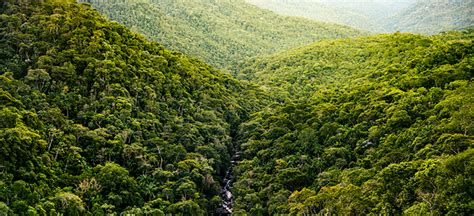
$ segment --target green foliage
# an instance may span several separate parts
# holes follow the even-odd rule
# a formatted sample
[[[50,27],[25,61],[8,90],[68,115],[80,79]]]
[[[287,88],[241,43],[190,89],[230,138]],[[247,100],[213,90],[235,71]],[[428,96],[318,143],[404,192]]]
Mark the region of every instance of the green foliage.
[[[20,1],[7,0],[0,5],[0,185],[0,215],[213,215],[220,204],[220,188],[229,166],[232,152],[239,152],[241,159],[232,172],[237,177],[232,187],[235,215],[374,215],[467,215],[473,212],[473,108],[473,30],[429,36],[396,33],[362,38],[327,40],[271,56],[254,58],[234,68],[240,81],[199,61],[145,39],[117,23],[108,21],[89,5],[66,0]],[[126,1],[116,4],[104,4],[123,14],[117,7],[135,5],[157,11],[158,5],[176,8],[176,13],[194,25],[201,22],[183,11],[182,1],[143,2]],[[259,15],[261,11],[239,2],[240,8],[229,9],[232,1],[221,1],[220,12]],[[280,24],[303,22],[301,30],[309,32],[314,27],[305,27],[307,21],[280,17],[263,11],[261,16]],[[315,39],[350,36],[360,32],[331,28]],[[281,35],[265,29],[252,31],[251,37]],[[283,48],[301,43],[281,45],[277,39],[249,43],[253,45],[269,43]],[[196,2],[188,2],[198,11],[206,11]],[[237,54],[238,59],[263,53]],[[214,2],[202,0],[207,9]],[[237,60],[225,63],[234,67]],[[178,40],[167,38],[170,44]],[[205,49],[206,53],[220,50]]]
[[[367,33],[354,29],[338,25],[314,22],[306,19],[282,16],[249,4],[242,0],[195,0],[191,1],[181,0],[160,0],[118,1],[112,0],[100,1],[92,0],[87,2],[91,2],[94,7],[111,19],[122,23],[134,31],[144,34],[147,38],[162,43],[165,47],[198,57],[219,68],[226,68],[233,69],[239,62],[258,55],[268,54],[308,44],[322,39],[333,38],[341,38],[362,35]]]
[[[236,167],[237,180],[234,186],[235,212],[260,212],[264,214],[316,215],[415,214],[421,215],[468,214],[473,211],[472,200],[472,181],[470,177],[474,136],[471,129],[474,85],[472,84],[473,34],[470,30],[463,32],[452,32],[434,36],[424,36],[398,33],[364,38],[322,41],[312,45],[267,57],[255,58],[242,65],[238,78],[254,81],[271,94],[275,102],[255,115],[247,122],[241,125],[239,142],[244,160]]]
[[[42,1],[8,1],[1,3],[0,30],[1,45],[0,76],[0,211],[9,215],[52,215],[157,214],[211,214],[217,206],[221,181],[226,171],[233,146],[232,139],[240,122],[248,117],[249,113],[263,105],[255,99],[262,96],[259,90],[247,83],[241,82],[197,60],[189,58],[179,52],[167,50],[160,44],[145,40],[142,36],[132,33],[123,26],[106,20],[88,5],[67,1],[46,0]]]
[[[85,210],[84,205],[81,199],[77,195],[70,193],[65,192],[57,194],[54,198],[53,198],[56,203],[57,208],[62,214],[69,215],[82,215]]]
[[[3,202],[0,202],[0,215],[3,216],[7,216],[13,213],[9,207]]]

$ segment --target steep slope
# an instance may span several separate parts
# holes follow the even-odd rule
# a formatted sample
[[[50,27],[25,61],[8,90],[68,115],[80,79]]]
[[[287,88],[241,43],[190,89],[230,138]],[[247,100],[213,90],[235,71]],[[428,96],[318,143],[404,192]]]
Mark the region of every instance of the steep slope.
[[[363,215],[372,214],[395,215],[466,215],[473,211],[473,181],[471,177],[474,160],[474,124],[473,45],[474,31],[461,33],[455,32],[432,37],[399,33],[365,38],[323,41],[306,47],[264,58],[259,58],[244,64],[240,78],[252,80],[260,84],[262,89],[274,92],[275,103],[257,114],[240,128],[240,151],[243,159],[235,169],[236,182],[233,187],[235,199],[234,206],[236,214],[265,215],[285,214],[296,215]]]
[[[246,0],[250,3],[282,14],[293,16],[301,16],[315,20],[346,25],[376,32],[384,32],[391,31],[391,29],[387,29],[385,24],[388,18],[414,2],[416,0],[400,0],[396,1],[376,0],[360,0],[356,1],[346,0],[294,0],[290,1],[286,0]]]
[[[367,15],[355,10],[352,10],[346,7],[336,7],[333,5],[325,4],[321,2],[309,0],[297,0],[293,1],[281,0],[247,0],[247,2],[257,6],[271,10],[278,13],[290,16],[300,16],[324,22],[341,24],[351,26],[356,28],[374,31],[380,30],[376,23],[376,19],[372,19]]]
[[[0,215],[15,215],[69,215],[142,214],[155,215],[172,214],[197,215],[212,214],[219,204],[220,183],[230,162],[233,134],[239,122],[260,105],[255,103],[253,88],[199,61],[187,57],[181,53],[165,49],[162,45],[145,40],[142,36],[132,33],[123,26],[106,20],[88,5],[80,5],[66,0],[20,1],[11,0],[0,4],[0,189]]]
[[[77,4],[72,0],[44,0],[26,1],[8,0],[0,4],[0,215],[214,215],[221,205],[222,184],[236,180],[231,190],[235,215],[402,215],[469,215],[473,211],[474,123],[473,49],[474,30],[429,36],[396,33],[356,39],[323,40],[312,45],[265,57],[254,58],[237,66],[239,81],[208,65],[134,33],[117,23],[108,21],[88,4]],[[126,0],[121,3],[151,6],[150,2],[170,9],[175,4],[193,5],[196,1],[139,1]],[[198,0],[212,8],[238,1]],[[268,37],[279,36],[278,32],[260,33]],[[139,16],[129,9],[130,18]],[[232,15],[232,10],[217,9]],[[232,170],[235,160],[241,160]]]
[[[282,16],[246,3],[244,0],[195,0],[191,1],[183,0],[168,0],[152,1],[148,0],[134,1],[115,1],[111,0],[99,1],[91,0],[90,2],[102,13],[112,19],[124,24],[133,30],[144,34],[150,39],[163,43],[168,48],[181,51],[200,58],[213,65],[222,68],[228,68],[249,57],[271,53],[308,44],[321,39],[330,38],[342,38],[366,34],[351,28],[338,25],[319,23],[305,19]]]
[[[421,33],[428,34],[434,34],[443,31],[462,29],[474,26],[474,0],[419,0],[414,4],[394,16],[389,18],[387,28],[400,31]]]
[[[247,0],[247,1],[260,7],[269,9],[282,14],[307,17],[319,21],[337,23],[378,32],[393,32],[397,31],[430,34],[435,34],[443,31],[465,29],[473,26],[474,20],[474,0],[402,0],[398,1],[376,0],[362,0],[358,1],[342,0],[296,0],[292,1],[280,0]]]

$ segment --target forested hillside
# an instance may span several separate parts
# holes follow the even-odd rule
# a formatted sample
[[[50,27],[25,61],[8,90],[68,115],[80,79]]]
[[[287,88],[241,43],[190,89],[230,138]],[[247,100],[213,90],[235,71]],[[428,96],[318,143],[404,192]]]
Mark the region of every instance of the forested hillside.
[[[387,24],[387,28],[399,31],[410,32],[414,32],[426,34],[435,34],[443,31],[465,29],[465,28],[474,27],[474,0],[420,0],[406,9],[390,18]]]
[[[167,50],[162,45],[146,41],[142,36],[132,33],[120,24],[108,21],[87,5],[78,5],[71,1],[11,1],[0,4],[0,143],[0,215],[101,215],[118,213],[136,215],[144,214],[151,215],[175,214],[194,215],[212,214],[220,204],[220,184],[228,166],[233,148],[233,137],[239,122],[263,102],[256,103],[253,88],[234,79],[199,61],[189,58],[178,52]]]
[[[356,1],[344,0],[294,0],[290,1],[284,0],[247,0],[248,2],[263,8],[266,8],[279,13],[294,16],[301,16],[313,19],[319,21],[342,24],[376,32],[393,32],[397,31],[430,34],[435,34],[443,31],[464,29],[473,26],[474,20],[474,0],[399,0],[395,1],[387,0],[360,0]]]
[[[312,0],[294,0],[290,1],[286,0],[245,0],[248,2],[259,7],[271,10],[278,13],[290,16],[297,16],[304,17],[324,22],[341,24],[355,27],[356,28],[365,29],[373,31],[379,31],[381,26],[378,26],[377,20],[362,12],[345,7],[341,5],[337,6],[332,1],[325,5],[325,2]],[[363,5],[366,3],[360,3]]]
[[[94,7],[111,19],[124,24],[134,31],[142,33],[149,39],[160,42],[168,48],[181,51],[200,58],[211,64],[220,68],[231,68],[241,61],[249,57],[254,57],[258,55],[267,54],[309,44],[322,39],[333,38],[342,38],[367,34],[352,28],[338,25],[320,23],[306,19],[282,16],[246,3],[244,0],[159,0],[118,1],[112,0],[90,0]]]
[[[242,66],[240,78],[253,80],[270,92],[274,92],[275,104],[264,109],[240,127],[240,146],[243,159],[236,168],[237,181],[233,184],[235,213],[258,215],[288,214],[293,215],[361,215],[372,214],[395,215],[467,215],[474,210],[473,204],[474,126],[473,43],[474,31],[461,33],[455,32],[431,37],[407,34],[383,35],[365,38],[323,41],[310,46],[269,57],[256,59]]]
[[[28,1],[4,0],[0,5],[0,215],[220,215],[419,215],[470,215],[474,210],[474,92],[473,77],[474,69],[473,28],[430,36],[404,33],[385,34],[366,37],[350,37],[366,33],[349,28],[312,22],[305,19],[285,17],[233,0],[146,0],[94,1],[90,4],[79,4],[74,0],[38,0]],[[234,77],[198,59],[202,58],[219,67],[232,69]],[[99,11],[124,24],[107,20]],[[176,50],[182,50],[196,56],[191,57]],[[293,49],[257,57],[288,48]],[[133,31],[145,33],[150,40]]]

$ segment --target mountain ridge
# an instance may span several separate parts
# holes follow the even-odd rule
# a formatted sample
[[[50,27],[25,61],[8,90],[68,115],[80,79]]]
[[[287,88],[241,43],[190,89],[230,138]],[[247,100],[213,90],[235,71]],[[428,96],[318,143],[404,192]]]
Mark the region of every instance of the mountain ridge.
[[[100,11],[111,19],[123,23],[134,31],[142,33],[150,39],[161,42],[168,48],[181,51],[199,58],[219,68],[232,68],[240,62],[250,57],[264,54],[268,54],[294,47],[305,45],[321,39],[366,35],[368,33],[351,28],[339,25],[320,23],[306,19],[282,16],[246,3],[242,0],[235,1],[223,0],[217,2],[205,0],[181,1],[162,0],[160,1],[120,2],[110,1],[90,2]],[[145,24],[141,20],[148,20]]]
[[[43,0],[27,1],[5,0],[0,6],[0,215],[229,215],[373,215],[467,215],[473,211],[473,194],[474,140],[473,29],[447,32],[431,36],[401,33],[319,40],[308,45],[267,55],[254,57],[242,62],[228,61],[235,77],[196,58],[165,46],[106,18],[89,4],[79,4],[71,0]],[[194,11],[196,16],[185,16],[185,22],[207,15]],[[229,1],[199,0],[192,2],[225,2]],[[177,3],[160,0],[164,5]],[[272,36],[275,32],[270,31],[262,36]],[[132,10],[127,14],[138,19]],[[200,35],[213,41],[213,36]]]
[[[355,2],[343,0],[328,1],[322,0],[298,0],[294,1],[278,0],[248,0],[248,2],[263,8],[266,8],[286,15],[301,16],[316,20],[342,24],[381,33],[398,31],[427,34],[435,34],[444,31],[465,29],[473,26],[474,20],[474,1],[470,0],[465,1],[435,0],[425,0],[387,1],[368,1],[364,0]]]

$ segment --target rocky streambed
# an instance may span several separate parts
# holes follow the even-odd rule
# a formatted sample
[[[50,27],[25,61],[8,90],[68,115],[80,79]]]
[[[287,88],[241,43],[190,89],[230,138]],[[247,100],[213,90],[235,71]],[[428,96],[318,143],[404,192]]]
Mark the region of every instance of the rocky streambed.
[[[223,185],[221,192],[221,198],[222,202],[220,207],[216,210],[217,215],[231,215],[232,213],[232,208],[233,196],[231,190],[234,179],[233,173],[233,169],[238,162],[240,158],[240,152],[236,151],[232,157],[231,159],[231,163],[229,169],[228,169],[224,178]]]

